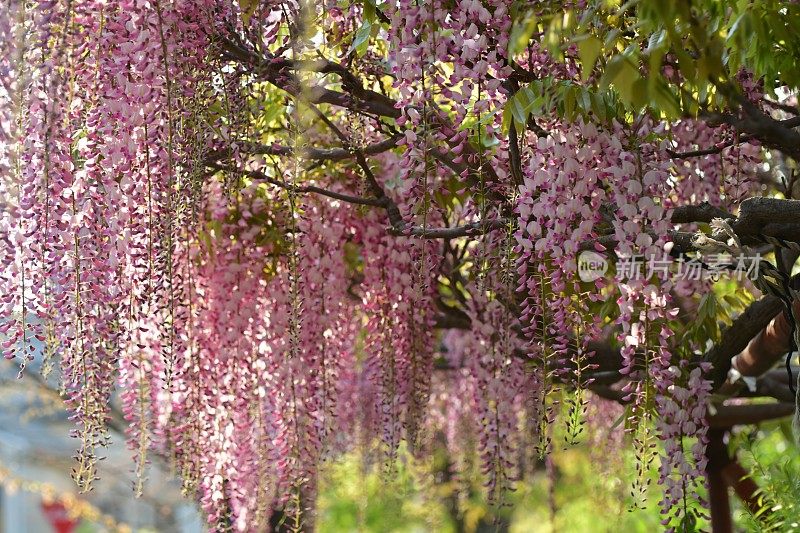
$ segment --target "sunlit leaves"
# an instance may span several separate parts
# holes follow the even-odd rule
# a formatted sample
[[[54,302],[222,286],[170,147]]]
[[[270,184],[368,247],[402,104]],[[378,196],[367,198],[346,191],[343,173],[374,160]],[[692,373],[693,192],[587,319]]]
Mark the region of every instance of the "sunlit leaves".
[[[363,56],[368,48],[369,42],[372,37],[376,36],[380,28],[380,22],[378,18],[378,10],[384,8],[374,0],[363,0],[363,10],[362,23],[353,35],[353,39],[349,51],[354,52],[359,56]]]
[[[596,37],[592,35],[589,35],[584,38],[579,40],[578,43],[579,58],[582,66],[582,80],[585,81],[589,78],[596,62],[602,51],[603,43]]]
[[[531,114],[541,110],[544,103],[545,97],[541,92],[542,86],[537,87],[540,89],[539,95],[534,91],[538,88],[534,85],[524,87],[518,91],[507,101],[503,118],[503,125],[506,130],[510,127],[510,121],[513,120],[517,131],[524,131]]]
[[[377,15],[377,8],[375,0],[364,0],[363,5],[363,17],[365,22],[372,23],[376,21]]]
[[[356,32],[351,46],[351,51],[356,51],[359,55],[363,55],[367,48],[368,42],[373,30],[373,25],[369,20],[365,20]]]
[[[614,92],[607,90],[596,90],[568,80],[555,80],[551,78],[545,78],[533,82],[517,91],[507,102],[503,114],[503,129],[507,131],[513,119],[517,131],[525,131],[530,118],[555,112],[561,117],[573,121],[580,117],[605,123],[615,120],[621,121],[625,120],[625,110],[622,103]]]
[[[248,23],[255,12],[259,5],[259,0],[239,0],[239,5],[242,12],[242,18],[245,23]]]
[[[636,67],[629,58],[622,55],[616,55],[606,64],[604,74],[601,81],[601,87],[607,87],[613,85],[621,97],[623,103],[629,105],[633,104],[634,96],[634,86],[640,77]]]
[[[530,14],[521,14],[513,24],[509,40],[509,44],[508,53],[511,58],[522,52],[526,49],[532,36],[537,28],[537,22],[536,17]]]
[[[556,58],[564,58],[564,52],[571,46],[576,46],[582,82],[589,82],[595,69],[601,75],[594,83],[615,89],[626,107],[634,111],[645,109],[661,118],[677,118],[683,115],[695,116],[702,108],[710,107],[725,108],[731,95],[721,97],[718,85],[733,84],[740,69],[746,69],[762,80],[768,92],[781,83],[797,88],[800,78],[795,63],[800,50],[800,35],[791,29],[800,26],[800,5],[774,1],[721,3],[710,0],[702,2],[642,0],[635,2],[590,2],[577,16],[552,5],[539,10],[536,17],[522,12],[515,21],[509,46],[512,56],[524,52],[528,40],[542,34],[541,41]]]

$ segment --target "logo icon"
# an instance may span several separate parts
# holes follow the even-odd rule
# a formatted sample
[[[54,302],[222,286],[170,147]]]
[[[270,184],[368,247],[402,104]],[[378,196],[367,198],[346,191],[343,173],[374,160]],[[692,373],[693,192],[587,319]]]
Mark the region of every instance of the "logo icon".
[[[593,251],[584,251],[579,254],[577,262],[578,277],[585,282],[592,282],[603,276],[608,271],[608,264],[606,258],[598,253]]]

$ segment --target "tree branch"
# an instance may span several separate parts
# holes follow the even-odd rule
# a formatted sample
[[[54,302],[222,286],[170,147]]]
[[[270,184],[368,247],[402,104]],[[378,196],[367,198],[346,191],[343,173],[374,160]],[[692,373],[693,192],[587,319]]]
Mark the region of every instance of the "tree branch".
[[[223,53],[227,58],[243,63],[255,73],[273,85],[310,104],[326,103],[354,111],[396,119],[402,115],[398,102],[382,94],[364,88],[360,81],[342,65],[325,59],[296,61],[281,57],[271,56],[263,59],[255,52],[248,49],[246,45],[237,43],[224,36],[217,36]],[[342,86],[351,93],[344,93],[318,86],[306,88],[301,87],[301,83],[293,73],[297,68],[322,73],[335,73],[342,78]],[[481,176],[485,176],[487,182],[499,183],[500,179],[488,160],[475,167],[464,165],[459,172],[472,187],[479,182]],[[450,132],[446,136],[449,140],[457,129],[432,105],[428,113],[429,123]],[[463,149],[462,155],[466,161],[474,160],[477,156],[477,151],[468,143]],[[489,188],[487,194],[494,199],[502,202],[506,200],[498,191]],[[454,141],[447,141],[451,149],[455,147]]]
[[[720,342],[715,345],[703,356],[703,360],[712,364],[711,378],[715,389],[719,388],[725,381],[731,366],[731,358],[744,350],[750,341],[764,329],[783,309],[780,299],[774,296],[767,295],[753,303],[741,314],[731,324],[722,334]]]
[[[262,181],[294,193],[313,193],[350,203],[358,205],[363,205],[379,207],[384,207],[384,201],[379,198],[367,198],[359,197],[328,190],[314,186],[293,186],[290,184],[272,177],[262,172],[258,171],[247,170],[235,167],[230,167],[217,164],[209,164],[210,167],[221,171],[225,171],[247,176],[258,181]]]
[[[719,154],[725,149],[739,144],[747,142],[752,139],[752,135],[742,135],[735,139],[727,142],[720,143],[711,148],[682,152],[676,152],[670,149],[665,150],[673,159],[683,159]]]
[[[740,204],[738,217],[730,222],[732,228],[741,239],[744,244],[757,244],[763,242],[762,236],[770,236],[793,242],[800,242],[800,200],[796,200],[762,197],[753,197],[745,200]]]
[[[400,110],[395,107],[395,102],[386,96],[371,90],[365,89],[358,83],[356,78],[342,66],[326,60],[314,62],[297,62],[284,58],[271,56],[264,59],[254,52],[224,36],[217,35],[217,39],[225,56],[230,59],[238,61],[250,67],[253,72],[261,76],[270,83],[296,97],[302,95],[304,99],[316,104],[323,103],[380,116],[399,118]],[[319,72],[334,72],[342,76],[343,86],[352,91],[352,95],[317,86],[305,88],[291,71],[299,66],[310,68],[317,68]]]
[[[774,119],[757,108],[753,103],[741,98],[739,102],[743,111],[741,117],[732,114],[714,113],[708,114],[703,117],[709,125],[728,124],[740,132],[747,134],[767,146],[781,151],[796,160],[800,160],[800,133],[792,129],[800,125],[800,117],[783,120]]]
[[[305,148],[298,154],[300,158],[322,162],[333,162],[353,159],[357,156],[353,151],[346,148]],[[244,141],[237,143],[245,153],[260,155],[283,156],[293,155],[294,151],[291,146],[276,144],[269,145]],[[367,155],[376,155],[397,147],[397,142],[403,137],[396,135],[382,141],[365,146],[361,151]],[[216,161],[230,154],[231,150],[219,150],[210,153],[206,160],[208,162]]]
[[[686,223],[699,222],[708,223],[715,218],[733,218],[731,214],[724,210],[716,207],[707,202],[703,202],[697,205],[680,206],[673,209],[671,218],[671,222],[676,224],[681,223]]]
[[[359,166],[364,173],[368,185],[379,202],[381,207],[385,208],[392,228],[405,228],[405,223],[398,207],[394,201],[388,196],[372,171],[364,155],[363,151],[353,146],[347,136],[323,113],[315,105],[305,102],[309,107],[328,127],[340,140],[345,148],[353,153]]]
[[[794,402],[779,402],[775,403],[758,404],[750,403],[736,405],[721,405],[716,407],[716,412],[708,417],[710,427],[715,428],[729,428],[735,425],[759,423],[768,420],[786,417],[794,413],[795,407]]]
[[[442,228],[424,228],[416,226],[402,230],[395,228],[389,228],[390,233],[394,235],[405,235],[421,237],[429,239],[451,239],[460,237],[473,236],[491,232],[503,228],[509,224],[510,219],[502,218],[494,220],[477,222],[456,227]]]

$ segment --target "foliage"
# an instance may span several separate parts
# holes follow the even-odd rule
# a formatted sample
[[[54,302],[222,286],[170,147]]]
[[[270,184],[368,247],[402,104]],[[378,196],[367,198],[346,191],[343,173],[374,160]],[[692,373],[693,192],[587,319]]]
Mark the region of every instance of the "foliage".
[[[796,452],[797,445],[791,433],[791,429],[786,422],[768,424],[758,428],[747,428],[733,439],[730,447],[741,450],[739,456],[741,461],[761,490],[759,496],[763,501],[765,510],[755,515],[746,510],[742,510],[743,524],[750,531],[795,531],[799,528],[800,510],[797,505],[800,488],[797,475],[800,465]]]
[[[508,519],[510,531],[546,532],[551,531],[651,531],[657,529],[660,521],[658,508],[652,504],[642,511],[630,513],[627,509],[631,479],[626,475],[635,459],[629,448],[593,450],[588,443],[566,449],[556,448],[552,456],[558,478],[553,486],[556,510],[553,516],[548,504],[550,500],[548,475],[541,466],[530,478],[518,483],[506,509],[499,512]],[[359,456],[348,456],[332,464],[320,474],[324,483],[321,489],[318,520],[320,531],[419,531],[423,530],[452,531],[455,526],[442,503],[442,494],[403,468],[391,490],[387,490],[375,473],[365,479]],[[800,468],[794,449],[796,445],[784,424],[771,423],[759,427],[747,426],[728,445],[762,489],[764,497],[772,503],[769,524],[754,517],[735,499],[737,523],[748,531],[792,531],[797,528],[797,475]],[[498,513],[479,498],[462,502],[462,516],[466,517],[463,531],[473,532],[481,523],[488,527],[497,520],[491,514]],[[359,514],[374,518],[358,523]]]
[[[793,61],[800,50],[800,39],[793,30],[800,21],[800,8],[794,3],[771,1],[754,3],[745,1],[720,2],[711,0],[702,2],[642,0],[622,3],[615,1],[582,2],[562,10],[558,1],[545,8],[518,3],[509,51],[513,53],[521,52],[531,37],[540,32],[549,51],[563,60],[575,61],[579,66],[582,80],[593,80],[601,90],[613,87],[628,111],[634,114],[645,109],[662,118],[674,119],[726,108],[737,90],[737,77],[744,68],[756,79],[762,81],[766,94],[774,96],[775,88],[794,90],[800,83]],[[585,99],[578,99],[578,106],[585,115],[592,112],[597,116],[597,106]]]
[[[323,481],[320,491],[318,529],[325,532],[362,531],[462,531],[470,533],[508,528],[510,532],[591,531],[603,532],[618,531],[646,532],[658,529],[660,518],[656,501],[636,513],[629,512],[631,473],[635,457],[630,449],[593,449],[591,444],[584,443],[570,448],[556,447],[551,455],[555,476],[553,480],[542,463],[538,463],[529,476],[515,483],[515,489],[504,508],[491,507],[478,493],[458,501],[460,512],[454,515],[445,506],[452,482],[433,481],[424,476],[410,475],[413,459],[405,455],[397,480],[387,488],[374,473],[365,477],[359,456],[349,456],[331,465],[320,474]],[[657,478],[657,473],[653,470],[647,474],[653,479]]]

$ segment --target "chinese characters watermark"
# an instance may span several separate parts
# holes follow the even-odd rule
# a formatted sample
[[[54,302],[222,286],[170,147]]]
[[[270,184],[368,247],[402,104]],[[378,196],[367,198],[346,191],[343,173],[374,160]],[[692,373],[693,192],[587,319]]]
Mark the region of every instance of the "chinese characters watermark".
[[[761,257],[758,253],[752,256],[723,254],[711,254],[703,256],[674,258],[667,254],[660,257],[654,256],[634,255],[627,257],[621,257],[614,263],[616,275],[616,279],[625,281],[646,280],[655,277],[662,279],[672,278],[674,280],[706,280],[717,281],[725,274],[740,281],[744,279],[754,280],[758,278]],[[585,282],[592,282],[604,276],[609,269],[609,262],[605,257],[595,251],[584,251],[577,257],[577,272],[580,279]]]

